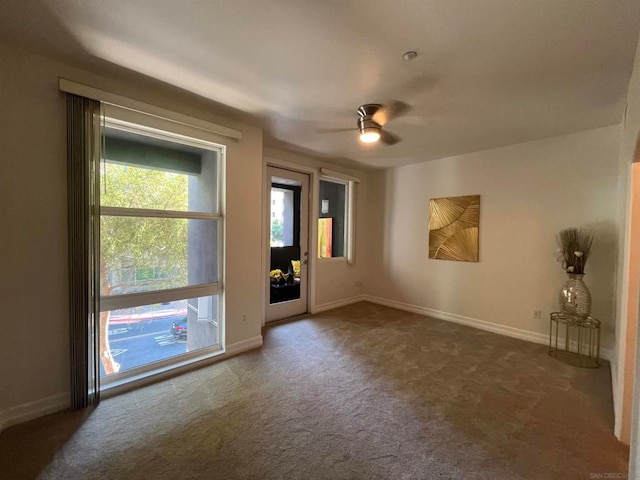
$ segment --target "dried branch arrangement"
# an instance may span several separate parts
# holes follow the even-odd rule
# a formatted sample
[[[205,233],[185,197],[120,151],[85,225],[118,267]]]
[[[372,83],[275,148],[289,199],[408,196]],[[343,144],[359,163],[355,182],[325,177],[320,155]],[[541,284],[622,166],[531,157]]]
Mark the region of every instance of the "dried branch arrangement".
[[[589,230],[583,229],[570,228],[561,231],[557,237],[560,255],[558,261],[562,262],[563,268],[567,273],[578,274],[584,274],[585,266],[591,251],[594,239],[593,233]]]

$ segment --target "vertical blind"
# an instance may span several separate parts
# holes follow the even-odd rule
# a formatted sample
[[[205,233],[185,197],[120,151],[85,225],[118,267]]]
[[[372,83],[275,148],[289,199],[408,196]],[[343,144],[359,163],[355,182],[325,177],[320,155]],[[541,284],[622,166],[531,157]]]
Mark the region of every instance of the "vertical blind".
[[[97,262],[99,257],[93,250],[98,245],[99,225],[98,213],[99,177],[96,173],[99,167],[100,151],[100,102],[71,94],[67,94],[67,171],[68,193],[69,300],[71,379],[71,409],[78,409],[97,404],[99,400],[99,351],[98,347],[99,331],[98,313],[99,283],[97,276],[99,266]]]

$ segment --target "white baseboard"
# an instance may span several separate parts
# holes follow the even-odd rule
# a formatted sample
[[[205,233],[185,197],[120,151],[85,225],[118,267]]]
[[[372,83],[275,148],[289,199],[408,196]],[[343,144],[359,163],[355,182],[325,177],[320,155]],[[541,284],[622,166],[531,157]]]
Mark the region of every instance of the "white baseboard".
[[[539,344],[545,345],[549,345],[549,338],[548,334],[539,333],[473,318],[406,303],[380,297],[368,295],[363,295],[362,300],[406,311],[423,315],[434,318],[464,325],[491,332]],[[614,357],[613,352],[609,349],[601,348],[600,353],[601,358],[611,361]]]
[[[314,314],[337,308],[348,305],[352,304],[357,303],[364,300],[367,295],[358,295],[351,297],[332,302],[316,305],[311,309],[311,313]]]
[[[263,338],[260,334],[259,336],[254,337],[231,344],[227,345],[225,349],[226,356],[238,354],[255,348],[261,347],[263,344]]]
[[[58,412],[69,408],[70,400],[68,392],[55,395],[12,407],[4,411],[0,412],[0,432],[5,428],[37,418],[46,415]]]

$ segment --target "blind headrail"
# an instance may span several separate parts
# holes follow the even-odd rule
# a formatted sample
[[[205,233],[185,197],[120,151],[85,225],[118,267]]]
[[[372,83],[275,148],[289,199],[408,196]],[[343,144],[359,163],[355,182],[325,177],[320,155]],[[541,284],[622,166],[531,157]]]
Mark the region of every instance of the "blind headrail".
[[[60,77],[59,80],[59,90],[63,92],[70,93],[87,98],[99,101],[103,103],[134,111],[138,113],[155,117],[168,121],[188,126],[209,133],[225,137],[239,141],[242,139],[242,132],[232,128],[217,124],[142,102],[123,96],[82,84]]]

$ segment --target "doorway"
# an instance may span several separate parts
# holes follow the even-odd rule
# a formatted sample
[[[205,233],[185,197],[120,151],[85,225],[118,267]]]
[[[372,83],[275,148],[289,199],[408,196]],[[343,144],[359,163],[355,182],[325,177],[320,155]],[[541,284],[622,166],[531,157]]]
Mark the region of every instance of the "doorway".
[[[308,251],[309,175],[274,167],[267,167],[268,200],[267,209],[269,231],[267,248],[268,269],[266,283],[267,290],[265,320],[269,322],[307,313],[308,309]]]

